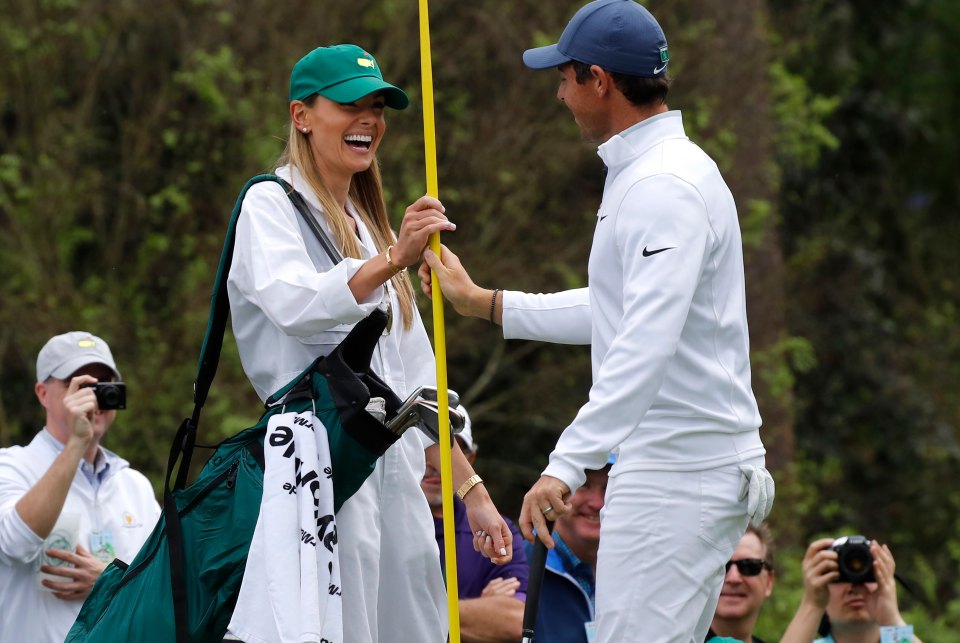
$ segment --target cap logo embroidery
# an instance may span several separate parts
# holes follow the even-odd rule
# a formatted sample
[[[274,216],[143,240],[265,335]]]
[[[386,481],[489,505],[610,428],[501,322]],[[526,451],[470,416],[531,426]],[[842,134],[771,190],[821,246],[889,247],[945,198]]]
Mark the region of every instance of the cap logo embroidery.
[[[667,44],[659,48],[660,62],[665,63],[669,61],[670,57]]]
[[[92,348],[96,346],[96,343],[91,339],[84,339],[77,342],[77,346],[80,348]]]
[[[370,68],[374,68],[376,63],[372,60],[365,58],[358,58],[356,63],[360,66]]]

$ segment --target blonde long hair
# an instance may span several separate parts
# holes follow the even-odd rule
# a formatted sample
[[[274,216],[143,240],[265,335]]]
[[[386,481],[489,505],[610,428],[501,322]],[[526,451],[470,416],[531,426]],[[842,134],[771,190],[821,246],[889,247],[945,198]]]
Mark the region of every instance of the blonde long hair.
[[[342,254],[354,258],[361,258],[360,243],[346,212],[333,196],[323,179],[312,153],[307,135],[299,131],[291,121],[286,148],[277,162],[278,167],[288,165],[296,167],[319,199],[324,214]],[[350,199],[372,236],[378,252],[382,252],[397,239],[390,226],[383,195],[381,176],[376,159],[368,169],[353,176],[349,190]],[[403,271],[391,278],[397,294],[404,328],[409,329],[413,321],[414,295],[412,283],[407,271]],[[315,97],[303,101],[308,105]]]

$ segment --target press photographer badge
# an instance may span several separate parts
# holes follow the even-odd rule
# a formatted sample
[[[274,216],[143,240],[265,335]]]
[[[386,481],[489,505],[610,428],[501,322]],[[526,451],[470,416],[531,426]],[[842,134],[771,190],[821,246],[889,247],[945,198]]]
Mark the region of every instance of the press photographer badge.
[[[89,551],[96,557],[105,563],[109,563],[116,558],[116,552],[112,535],[112,531],[106,530],[90,533]]]
[[[53,529],[45,541],[40,555],[38,559],[38,571],[41,566],[64,567],[73,567],[69,562],[48,555],[47,550],[52,549],[64,550],[72,553],[76,551],[80,527],[80,514],[73,512],[62,512]],[[40,572],[39,576],[40,580],[48,580],[56,582],[62,582],[68,579],[62,576]]]

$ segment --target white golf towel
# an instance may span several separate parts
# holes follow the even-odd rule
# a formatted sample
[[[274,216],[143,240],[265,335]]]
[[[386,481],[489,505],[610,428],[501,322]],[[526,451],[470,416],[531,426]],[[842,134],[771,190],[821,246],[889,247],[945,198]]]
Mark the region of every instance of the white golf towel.
[[[264,444],[265,458],[264,488],[258,521],[255,528],[237,604],[228,630],[230,635],[248,643],[343,643],[342,605],[336,529],[333,507],[332,471],[326,429],[311,411],[301,413],[282,413],[270,418]]]

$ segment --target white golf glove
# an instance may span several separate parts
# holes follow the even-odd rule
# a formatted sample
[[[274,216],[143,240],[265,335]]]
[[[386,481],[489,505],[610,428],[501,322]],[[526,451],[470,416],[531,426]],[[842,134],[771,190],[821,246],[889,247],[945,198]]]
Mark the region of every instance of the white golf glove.
[[[747,512],[753,525],[757,528],[769,514],[773,505],[775,494],[775,483],[769,472],[763,467],[741,465],[739,468],[742,475],[739,493],[739,500],[747,499]]]

